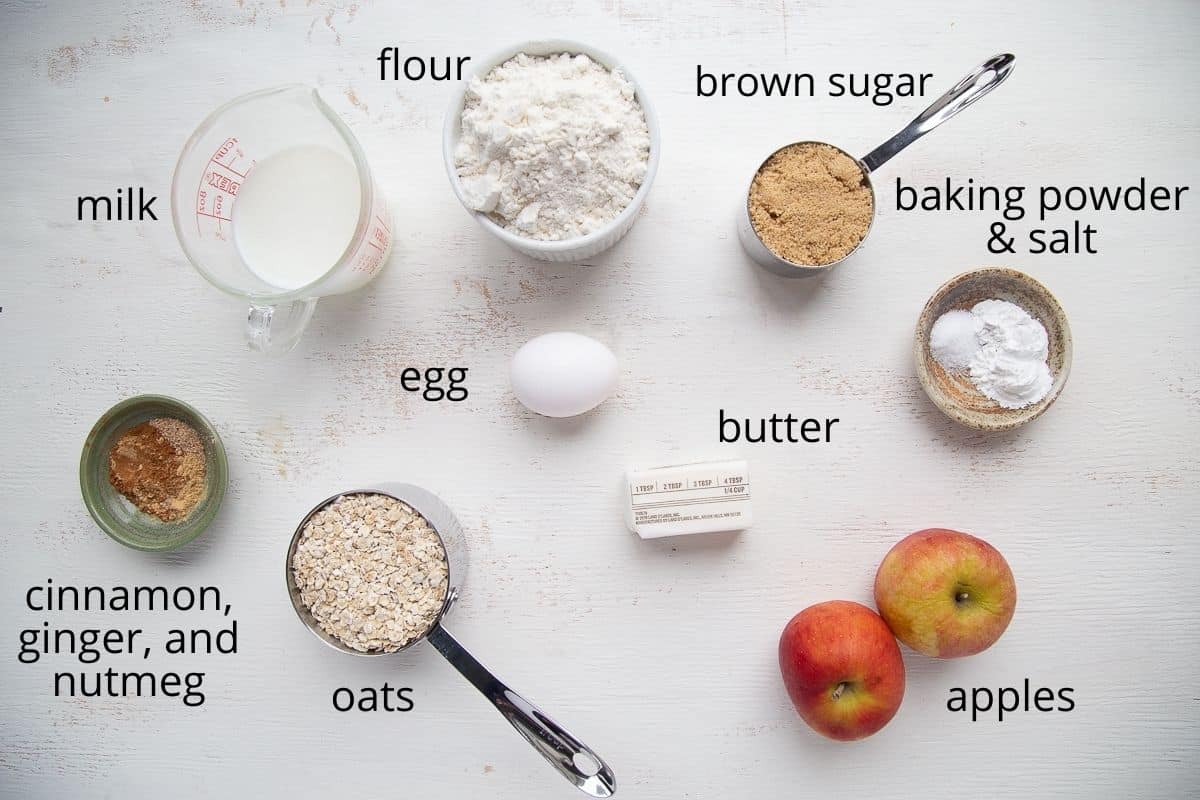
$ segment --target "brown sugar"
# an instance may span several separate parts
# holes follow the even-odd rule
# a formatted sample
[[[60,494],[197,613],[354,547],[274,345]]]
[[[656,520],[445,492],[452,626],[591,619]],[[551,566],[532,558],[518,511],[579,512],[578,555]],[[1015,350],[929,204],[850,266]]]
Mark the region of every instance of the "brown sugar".
[[[866,234],[874,213],[872,193],[863,170],[855,160],[836,148],[826,144],[806,142],[787,146],[773,154],[759,170],[752,183],[749,195],[749,215],[756,233],[773,253],[792,263],[809,266],[824,266],[845,257],[858,245]]]
[[[181,420],[163,417],[144,422],[123,433],[112,446],[109,456],[109,483],[143,512],[167,522],[179,520],[191,513],[204,495],[207,473],[204,447],[196,430]]]

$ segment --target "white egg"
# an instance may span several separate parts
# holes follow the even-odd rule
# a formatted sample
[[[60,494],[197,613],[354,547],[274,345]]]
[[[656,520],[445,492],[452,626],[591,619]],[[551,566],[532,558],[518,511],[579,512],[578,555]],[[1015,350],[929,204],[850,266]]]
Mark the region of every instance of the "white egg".
[[[618,378],[618,365],[616,357],[604,344],[586,336],[571,332],[553,332],[534,338],[521,347],[513,357],[510,374],[514,393],[519,401],[530,410],[549,417],[569,417],[584,413],[596,407],[614,392]]]

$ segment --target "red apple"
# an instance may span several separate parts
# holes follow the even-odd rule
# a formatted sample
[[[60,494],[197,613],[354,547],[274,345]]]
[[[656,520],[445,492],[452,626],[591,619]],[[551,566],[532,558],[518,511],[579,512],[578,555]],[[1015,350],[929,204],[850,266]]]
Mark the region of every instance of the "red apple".
[[[880,564],[875,581],[875,600],[880,613],[899,640],[916,651],[932,657],[951,658],[976,654],[988,648],[1000,638],[1014,616],[1017,594],[1012,572],[1002,555],[987,542],[965,533],[947,529],[934,528],[915,532],[895,545]]]
[[[846,741],[864,738],[878,731],[890,721],[900,707],[905,687],[904,664],[896,641],[883,619],[866,606],[851,601],[830,601],[811,606],[794,616],[785,627],[779,642],[779,662],[785,686],[796,709],[807,724],[818,732],[833,739]]]

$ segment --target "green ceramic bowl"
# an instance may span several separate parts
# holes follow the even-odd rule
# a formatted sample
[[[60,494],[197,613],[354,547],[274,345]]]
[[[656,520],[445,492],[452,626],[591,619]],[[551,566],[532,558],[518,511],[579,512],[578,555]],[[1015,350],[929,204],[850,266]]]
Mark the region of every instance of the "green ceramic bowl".
[[[88,435],[83,448],[80,464],[80,485],[85,504],[94,521],[113,539],[129,547],[144,551],[169,551],[183,546],[201,534],[217,514],[226,490],[228,469],[225,451],[217,432],[207,419],[191,406],[169,397],[157,395],[141,395],[120,402],[103,415]],[[158,417],[172,417],[187,423],[197,431],[205,447],[207,476],[205,494],[190,515],[180,520],[167,523],[140,511],[109,484],[109,454],[113,444],[119,436],[132,427]]]

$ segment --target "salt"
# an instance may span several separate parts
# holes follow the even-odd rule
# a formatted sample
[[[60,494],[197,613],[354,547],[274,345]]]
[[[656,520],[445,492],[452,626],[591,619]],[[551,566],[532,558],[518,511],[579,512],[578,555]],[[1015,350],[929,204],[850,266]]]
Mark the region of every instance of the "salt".
[[[982,327],[982,323],[972,312],[963,310],[952,310],[942,315],[935,321],[930,334],[930,348],[935,359],[946,371],[954,373],[966,371],[980,346],[978,334]]]

